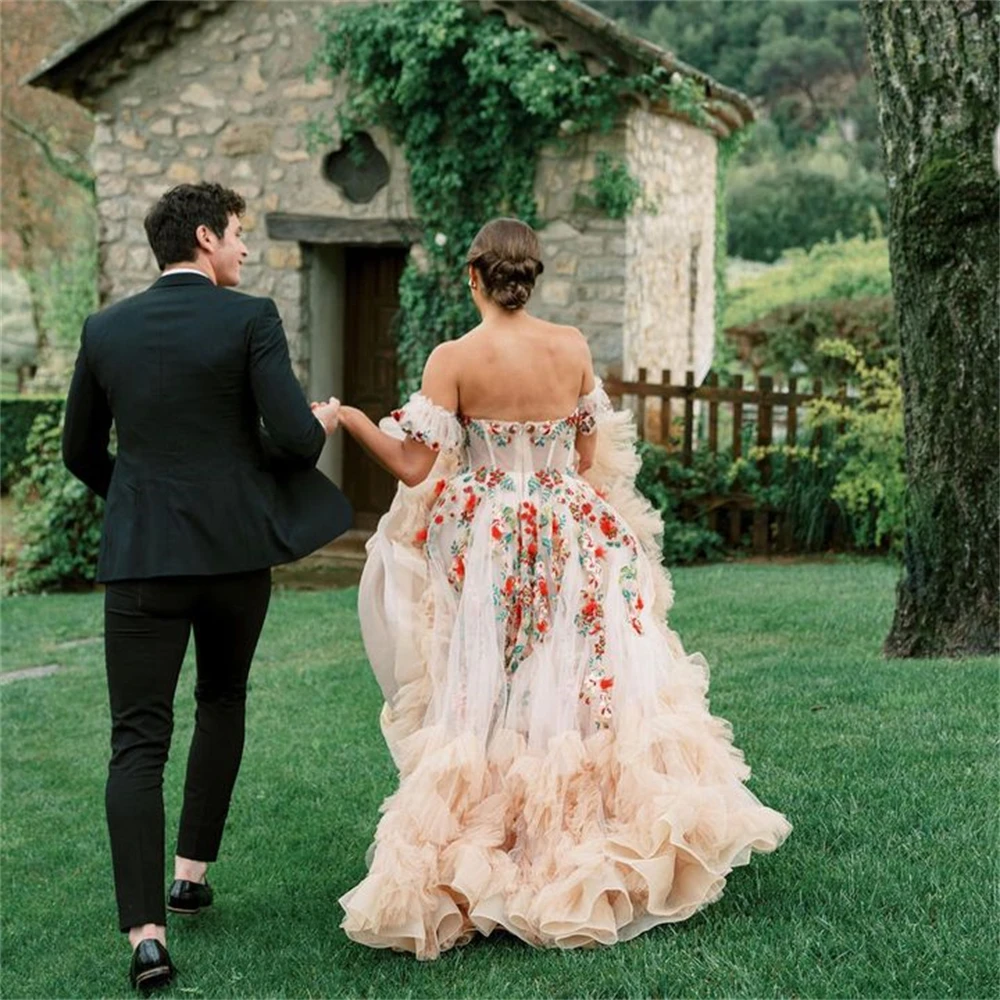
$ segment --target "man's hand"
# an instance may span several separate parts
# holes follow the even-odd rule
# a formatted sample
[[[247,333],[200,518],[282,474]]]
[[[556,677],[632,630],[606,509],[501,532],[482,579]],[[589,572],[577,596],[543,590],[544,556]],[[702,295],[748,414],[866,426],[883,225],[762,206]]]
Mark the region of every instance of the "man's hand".
[[[331,435],[337,430],[339,423],[340,400],[332,396],[326,402],[311,402],[311,410],[322,426],[327,436]]]

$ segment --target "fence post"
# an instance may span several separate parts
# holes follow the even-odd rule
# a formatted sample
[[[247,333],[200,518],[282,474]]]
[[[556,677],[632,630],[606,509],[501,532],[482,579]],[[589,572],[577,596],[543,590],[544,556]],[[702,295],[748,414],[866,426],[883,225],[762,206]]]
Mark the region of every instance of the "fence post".
[[[771,376],[760,376],[757,420],[757,445],[761,448],[768,448],[772,444],[773,380]],[[768,548],[768,514],[767,505],[759,503],[755,506],[753,517],[753,548],[756,553],[765,554]],[[762,484],[765,488],[770,485],[771,475],[771,462],[768,454],[757,459]]]
[[[734,460],[742,456],[742,438],[743,408],[742,397],[738,396],[733,402],[732,447]],[[733,377],[733,387],[738,393],[742,393],[743,387],[743,377],[740,373]]]
[[[817,425],[812,436],[811,445],[813,448],[818,449],[822,447],[822,429],[821,425]],[[815,379],[813,383],[813,397],[818,400],[823,397],[823,383],[821,379]]]
[[[694,372],[688,371],[685,376],[684,417],[683,450],[683,463],[687,468],[692,464],[693,456],[694,400]]]
[[[743,404],[742,399],[743,377],[740,373],[733,377],[732,387],[739,394],[733,402],[732,445],[733,456],[734,460],[739,458],[742,453]],[[730,503],[729,508],[729,539],[731,545],[738,547],[742,533],[742,511],[738,503]]]
[[[670,448],[670,441],[672,429],[672,415],[671,398],[666,395],[661,396],[660,425],[661,444],[668,449]],[[670,370],[661,370],[661,382],[663,386],[669,387],[671,375]]]
[[[646,400],[645,395],[639,393],[637,403],[637,420],[638,436],[640,440],[646,440],[646,426],[645,422]],[[647,368],[639,368],[638,373],[638,382],[645,384],[647,380]]]
[[[797,409],[799,400],[797,394],[797,377],[790,377],[788,387],[788,399],[786,419],[786,448],[794,449],[797,445]],[[794,539],[794,525],[791,513],[787,510],[779,512],[780,524],[780,541],[782,552],[792,552]],[[786,463],[786,474],[789,478],[793,476],[796,464],[796,456],[790,451],[787,456]]]
[[[717,397],[713,394],[709,399],[708,430],[708,444],[709,452],[714,455],[718,453],[718,411],[719,407]],[[718,387],[718,376],[717,372],[710,372],[707,379],[707,384],[712,391]]]

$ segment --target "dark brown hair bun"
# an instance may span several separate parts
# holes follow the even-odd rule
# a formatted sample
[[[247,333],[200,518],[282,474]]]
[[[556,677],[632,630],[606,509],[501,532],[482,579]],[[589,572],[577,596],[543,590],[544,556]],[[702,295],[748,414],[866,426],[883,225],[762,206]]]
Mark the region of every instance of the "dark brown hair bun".
[[[473,266],[479,275],[486,295],[503,308],[510,310],[519,309],[527,303],[537,278],[544,270],[538,238],[531,227],[517,219],[499,218],[485,224],[474,239],[467,255],[467,263]]]

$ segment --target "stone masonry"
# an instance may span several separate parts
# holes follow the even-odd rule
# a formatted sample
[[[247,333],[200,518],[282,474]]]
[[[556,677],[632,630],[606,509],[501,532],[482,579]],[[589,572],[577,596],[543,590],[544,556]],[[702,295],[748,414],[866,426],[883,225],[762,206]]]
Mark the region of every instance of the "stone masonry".
[[[240,190],[249,206],[244,223],[251,254],[243,276],[243,290],[274,297],[284,321],[295,366],[304,383],[309,381],[310,337],[303,252],[299,243],[268,239],[264,222],[267,212],[297,213],[343,219],[415,222],[405,155],[380,128],[370,132],[389,165],[389,182],[366,204],[352,204],[320,172],[325,149],[307,152],[304,124],[319,114],[332,121],[345,92],[343,82],[305,82],[304,71],[315,46],[315,18],[324,4],[279,0],[241,0],[227,4],[97,95],[93,162],[97,178],[102,301],[113,301],[148,286],[158,273],[141,222],[157,196],[176,183],[216,180]],[[588,335],[600,372],[633,374],[638,367],[705,370],[712,353],[715,140],[695,128],[637,108],[610,134],[581,137],[566,149],[556,144],[542,151],[536,183],[546,268],[532,301],[538,315],[579,326]],[[587,204],[596,152],[602,149],[625,161],[644,187],[644,202],[625,221],[608,220]]]

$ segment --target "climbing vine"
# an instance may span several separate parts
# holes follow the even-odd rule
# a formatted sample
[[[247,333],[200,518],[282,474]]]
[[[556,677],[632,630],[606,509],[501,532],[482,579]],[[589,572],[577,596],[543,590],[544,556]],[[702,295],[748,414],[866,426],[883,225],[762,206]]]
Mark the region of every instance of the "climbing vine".
[[[705,113],[695,96],[702,88],[658,66],[639,76],[626,76],[613,68],[598,77],[590,76],[579,56],[558,54],[540,46],[530,29],[511,29],[500,16],[483,14],[478,6],[454,0],[398,0],[346,8],[331,4],[319,21],[319,43],[309,71],[335,78],[345,73],[349,92],[336,123],[318,120],[311,124],[311,141],[329,143],[337,131],[343,140],[374,124],[383,125],[407,155],[413,201],[426,233],[400,280],[401,324],[399,332],[400,390],[405,394],[417,387],[425,359],[436,344],[460,335],[477,321],[461,276],[465,251],[483,221],[498,215],[515,215],[532,225],[539,223],[533,194],[538,151],[546,144],[591,131],[610,131],[620,113],[620,101],[626,93],[678,99],[693,121]],[[612,190],[619,195],[629,187],[616,176]]]
[[[723,322],[726,306],[726,270],[728,255],[727,197],[726,182],[729,166],[743,148],[750,135],[751,126],[718,141],[715,200],[715,257],[714,261],[715,295],[715,321],[714,325],[717,341],[716,348],[724,346],[720,343],[723,335]]]
[[[594,205],[612,219],[624,219],[632,209],[642,192],[641,184],[629,171],[626,163],[620,161],[615,163],[607,152],[601,151],[596,154],[595,161],[596,174],[591,185],[594,191]]]

